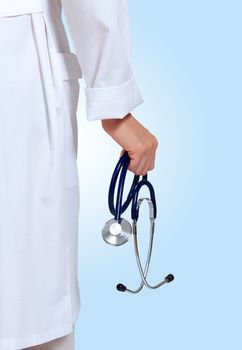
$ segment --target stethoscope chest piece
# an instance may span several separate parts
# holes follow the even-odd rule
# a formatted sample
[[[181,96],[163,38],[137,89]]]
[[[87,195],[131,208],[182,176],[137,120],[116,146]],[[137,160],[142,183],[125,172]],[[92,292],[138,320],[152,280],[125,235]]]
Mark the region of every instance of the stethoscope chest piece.
[[[126,220],[122,218],[118,221],[113,218],[111,220],[107,221],[102,230],[102,236],[105,242],[111,245],[119,246],[127,242],[130,238],[132,234],[132,227],[130,223]]]

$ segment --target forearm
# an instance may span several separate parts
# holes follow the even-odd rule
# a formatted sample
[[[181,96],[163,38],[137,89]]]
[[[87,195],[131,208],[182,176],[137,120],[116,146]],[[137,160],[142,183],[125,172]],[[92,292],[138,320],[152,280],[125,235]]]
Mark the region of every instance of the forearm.
[[[134,117],[130,114],[132,113],[128,113],[127,115],[122,118],[118,119],[114,118],[106,119],[102,119],[101,121],[103,129],[106,131],[113,129],[113,130],[119,128],[122,123],[126,121],[126,119],[132,118]]]

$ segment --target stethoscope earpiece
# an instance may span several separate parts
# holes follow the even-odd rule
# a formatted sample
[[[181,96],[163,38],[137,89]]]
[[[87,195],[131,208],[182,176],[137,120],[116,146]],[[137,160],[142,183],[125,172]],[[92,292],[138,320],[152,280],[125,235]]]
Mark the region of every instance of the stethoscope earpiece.
[[[127,287],[120,283],[118,284],[117,284],[116,288],[118,291],[125,292],[127,288],[125,288]]]
[[[130,159],[128,153],[124,152],[120,158],[114,170],[110,184],[108,198],[109,209],[114,217],[108,221],[107,221],[102,230],[102,236],[105,242],[111,245],[118,246],[127,242],[133,233],[134,242],[134,246],[137,265],[141,276],[141,282],[139,287],[135,290],[130,289],[121,283],[117,284],[116,289],[121,292],[127,291],[131,293],[137,293],[145,286],[154,290],[164,284],[172,282],[174,278],[173,274],[169,274],[159,283],[152,286],[147,282],[147,277],[152,251],[156,214],[157,216],[157,211],[154,187],[147,179],[147,174],[143,176],[141,181],[139,181],[140,175],[135,175],[128,195],[126,200],[122,205],[122,200],[124,183]],[[137,238],[137,223],[139,215],[139,207],[144,200],[146,200],[149,207],[150,229],[150,239],[144,271],[142,267],[139,254]],[[132,200],[131,211],[132,225],[125,219],[121,218],[121,215],[127,208]],[[142,186],[147,186],[150,193],[150,198],[142,198],[138,199],[139,192]],[[114,195],[116,182],[120,171],[121,171],[118,187],[117,194],[116,206],[114,206]]]
[[[174,279],[174,275],[172,274],[170,274],[166,276],[163,281],[165,283],[161,283],[163,284],[172,282]],[[117,283],[116,289],[121,292],[125,292],[127,289],[127,287],[121,283],[119,283],[118,285]]]
[[[172,274],[170,274],[166,276],[165,279],[167,283],[169,283],[173,281],[174,279],[174,275]]]

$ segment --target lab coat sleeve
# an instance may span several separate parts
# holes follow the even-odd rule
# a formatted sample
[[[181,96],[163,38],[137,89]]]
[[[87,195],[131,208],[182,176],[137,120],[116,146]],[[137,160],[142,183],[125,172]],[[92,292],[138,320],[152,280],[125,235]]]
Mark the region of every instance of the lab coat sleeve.
[[[115,119],[122,118],[126,115],[133,109],[144,101],[132,70],[131,59],[131,46],[128,7],[128,0],[62,0],[62,4],[66,20],[71,37],[81,68],[85,84],[86,110],[87,120],[90,121],[104,119]]]

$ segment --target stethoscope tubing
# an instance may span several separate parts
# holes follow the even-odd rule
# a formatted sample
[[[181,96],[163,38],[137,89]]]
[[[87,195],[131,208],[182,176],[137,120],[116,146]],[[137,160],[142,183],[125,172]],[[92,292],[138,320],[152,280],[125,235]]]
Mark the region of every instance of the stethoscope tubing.
[[[111,179],[108,196],[108,201],[109,209],[115,219],[119,222],[121,218],[122,213],[127,209],[132,200],[131,218],[134,220],[138,220],[139,213],[137,207],[138,195],[140,190],[142,186],[147,186],[149,190],[151,199],[153,203],[154,209],[154,219],[157,215],[157,210],[155,194],[154,189],[152,185],[147,178],[147,174],[143,175],[141,180],[139,183],[140,175],[134,175],[133,181],[126,200],[122,205],[122,203],[124,184],[128,167],[129,166],[130,158],[127,152],[124,152],[120,158],[115,168]],[[120,172],[121,171],[118,187],[117,194],[116,202],[116,206],[114,208],[114,195],[116,183]]]

